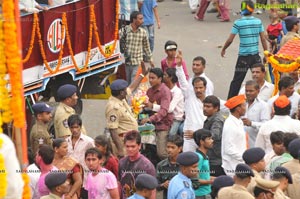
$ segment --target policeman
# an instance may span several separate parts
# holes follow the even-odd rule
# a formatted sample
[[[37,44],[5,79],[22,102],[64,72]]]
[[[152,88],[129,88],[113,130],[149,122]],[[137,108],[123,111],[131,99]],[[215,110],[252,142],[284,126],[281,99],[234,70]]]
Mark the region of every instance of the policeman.
[[[52,118],[52,110],[54,109],[47,104],[43,102],[33,104],[32,108],[34,112],[35,118],[35,123],[32,127],[30,133],[30,141],[33,154],[36,154],[37,150],[38,150],[39,146],[43,144],[52,145],[52,141],[50,135],[48,131],[48,125]]]
[[[277,187],[279,186],[279,182],[275,181],[267,180],[260,178],[256,178],[255,181],[256,181],[256,185],[254,189],[254,195],[256,199],[260,199],[273,198]]]
[[[288,169],[287,169],[283,167],[279,166],[275,168],[272,178],[274,181],[278,181],[280,183],[278,188],[276,190],[274,197],[276,199],[288,199],[290,198],[286,196],[284,192],[286,192],[289,184],[293,184],[292,176],[291,175]]]
[[[234,183],[234,181],[232,177],[224,175],[223,175],[216,177],[212,185],[212,190],[211,195],[212,197],[217,199],[218,197],[218,193],[221,188],[226,187],[232,186]]]
[[[68,180],[67,179],[67,174],[63,172],[50,172],[45,178],[45,184],[50,191],[50,194],[45,196],[41,197],[41,199],[59,199],[63,198],[63,195],[69,192],[70,188],[70,184]]]
[[[192,187],[192,183],[190,178],[195,178],[193,177],[198,176],[198,164],[199,158],[197,154],[193,152],[184,152],[180,154],[179,154],[176,161],[178,162],[180,166],[180,170],[178,174],[172,178],[169,184],[168,191],[168,199],[195,199],[195,195]]]
[[[264,155],[265,157],[265,152],[262,148],[256,147],[248,149],[244,152],[242,157],[246,164],[249,165],[252,170],[254,174],[254,176],[255,177],[251,178],[251,181],[248,186],[247,189],[252,195],[254,195],[253,191],[256,184],[255,179],[256,178],[261,178],[260,172],[261,172],[265,171],[266,163],[265,165]]]
[[[300,172],[299,157],[300,145],[300,138],[298,138],[291,141],[288,146],[288,150],[293,158],[294,159],[290,160],[282,165],[282,166],[286,168],[290,171],[291,175],[295,174]]]
[[[153,192],[153,190],[157,188],[158,186],[158,182],[156,178],[148,174],[141,174],[139,175],[138,175],[135,182],[136,192],[130,197],[127,199],[146,199],[150,198]]]
[[[248,165],[244,164],[238,164],[236,167],[235,171],[235,175],[234,177],[235,183],[234,185],[230,187],[226,187],[221,189],[218,194],[218,199],[254,199],[254,197],[247,191],[247,187],[251,180],[251,177],[254,177],[254,174],[252,170]]]
[[[69,84],[65,84],[65,85],[60,86],[57,92],[57,96],[60,102],[56,109],[54,117],[54,121],[55,133],[56,138],[65,138],[72,134],[71,133],[69,129],[67,121],[69,116],[75,114],[75,111],[73,107],[77,104],[78,97],[77,94],[77,87],[73,85]],[[82,131],[85,135],[86,133],[84,126],[83,128],[82,126]]]

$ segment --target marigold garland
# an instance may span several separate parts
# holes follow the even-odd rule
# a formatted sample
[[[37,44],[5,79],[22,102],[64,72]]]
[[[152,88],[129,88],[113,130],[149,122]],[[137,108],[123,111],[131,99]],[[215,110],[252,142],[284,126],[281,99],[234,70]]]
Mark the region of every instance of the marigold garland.
[[[119,0],[116,0],[116,8],[115,25],[114,38],[114,42],[111,49],[109,53],[107,53],[102,49],[102,45],[100,39],[99,40],[98,30],[96,22],[96,20],[93,20],[94,32],[95,37],[98,48],[102,55],[106,58],[110,57],[114,52],[115,50],[118,38],[118,28],[119,22],[118,24],[119,8]],[[95,19],[96,19],[94,9],[94,5],[91,5],[90,9],[91,13],[91,16]]]
[[[20,67],[21,61],[21,57],[15,52],[19,52],[17,40],[17,36],[15,19],[14,12],[14,1],[8,0],[3,0],[3,5],[2,3],[4,21],[3,25],[4,29],[4,35],[7,35],[7,37],[4,37],[5,45],[8,48],[5,48],[6,63],[9,76],[10,80],[11,90],[11,98],[10,109],[13,115],[14,122],[14,126],[18,128],[22,128],[25,124],[25,114],[23,110],[23,95],[22,91],[23,89],[21,68]]]
[[[88,62],[86,62],[83,68],[79,68],[76,62],[70,39],[70,37],[68,29],[68,25],[66,15],[66,13],[63,13],[62,18],[62,23],[65,27],[66,33],[66,41],[69,51],[73,64],[77,71],[81,72],[85,72],[87,70]],[[89,37],[88,50],[88,54],[87,52],[86,60],[88,60],[90,56],[91,44],[90,39]],[[90,24],[90,33],[92,28]]]
[[[29,44],[29,48],[27,54],[23,60],[21,61],[24,63],[26,63],[29,59],[32,53],[32,52],[34,45],[36,30],[37,22],[38,18],[38,14],[37,13],[33,13],[33,24],[31,36],[30,42]]]
[[[30,199],[31,197],[30,184],[29,186],[30,179],[27,173],[22,173],[23,182],[24,182],[23,190],[22,199]]]

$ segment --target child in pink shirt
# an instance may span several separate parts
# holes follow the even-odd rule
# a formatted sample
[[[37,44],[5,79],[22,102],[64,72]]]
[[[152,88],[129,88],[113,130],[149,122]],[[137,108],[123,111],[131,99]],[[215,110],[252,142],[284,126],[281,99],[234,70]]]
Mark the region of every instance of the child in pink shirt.
[[[161,67],[163,71],[164,72],[165,72],[167,68],[175,68],[176,66],[176,61],[175,59],[177,47],[177,43],[173,41],[170,40],[165,43],[165,51],[167,55],[167,57],[162,60],[161,63]],[[182,60],[182,66],[187,80],[189,79],[188,72],[186,66],[186,64],[184,60]]]
[[[120,198],[118,189],[118,185],[117,180],[114,174],[110,171],[104,168],[102,168],[102,155],[98,148],[91,148],[86,151],[85,156],[85,160],[86,164],[90,171],[87,178],[86,185],[86,189],[88,192],[88,198],[97,199],[118,199]]]

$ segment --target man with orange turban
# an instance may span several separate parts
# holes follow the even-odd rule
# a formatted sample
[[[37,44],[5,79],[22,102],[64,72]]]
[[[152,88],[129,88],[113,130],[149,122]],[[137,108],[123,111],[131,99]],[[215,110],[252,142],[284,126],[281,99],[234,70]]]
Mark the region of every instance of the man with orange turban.
[[[224,105],[231,111],[228,117],[225,121],[223,128],[221,145],[222,159],[222,166],[226,174],[233,177],[235,168],[239,163],[243,163],[243,159],[242,157],[243,153],[247,148],[246,132],[244,131],[244,127],[243,122],[240,118],[245,115],[246,109],[246,104],[245,95],[240,95],[230,98]]]

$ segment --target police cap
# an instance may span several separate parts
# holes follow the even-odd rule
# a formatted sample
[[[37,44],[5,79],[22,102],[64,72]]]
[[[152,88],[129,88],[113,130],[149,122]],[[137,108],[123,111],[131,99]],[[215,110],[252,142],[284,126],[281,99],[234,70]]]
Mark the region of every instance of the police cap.
[[[52,190],[51,189],[63,184],[67,179],[67,174],[64,172],[50,172],[45,178],[45,183],[48,188],[48,189]]]
[[[33,105],[32,104],[32,108],[35,114],[46,112],[50,112],[54,109],[52,107],[47,104],[43,102],[38,102],[40,103],[37,103]]]
[[[65,85],[60,86],[58,90],[57,91],[57,98],[58,96],[59,100],[63,100],[67,98],[72,96],[73,94],[77,92],[77,87],[73,85],[69,84],[65,84]]]
[[[265,154],[264,150],[258,147],[256,147],[248,149],[244,152],[242,157],[246,164],[250,165],[250,164],[259,162],[260,161],[263,159],[264,159]]]
[[[148,174],[139,174],[136,179],[135,185],[137,189],[141,190],[144,189],[152,190],[157,188],[158,186],[158,182],[156,178]]]
[[[234,181],[232,177],[224,175],[220,175],[222,176],[219,176],[216,178],[215,179],[213,182],[212,186],[216,189],[218,190],[224,187],[232,186],[234,183]]]
[[[110,86],[111,90],[116,90],[114,91],[122,90],[128,87],[128,82],[122,79],[118,79],[114,81],[113,81],[111,85]]]
[[[198,162],[199,160],[199,159],[198,155],[194,152],[184,152],[179,154],[176,161],[181,165],[186,166],[190,166]]]
[[[250,176],[254,177],[254,174],[251,168],[246,164],[243,164],[241,163],[237,165],[235,171],[236,176],[242,178],[246,177],[250,177]]]
[[[300,158],[299,157],[300,145],[300,138],[298,138],[293,140],[289,143],[288,148],[288,150],[293,158],[296,159]]]
[[[288,169],[287,169],[283,167],[279,166],[275,168],[273,175],[273,179],[280,179],[282,177],[286,177],[288,179],[288,183],[291,184],[293,183],[292,177]]]

